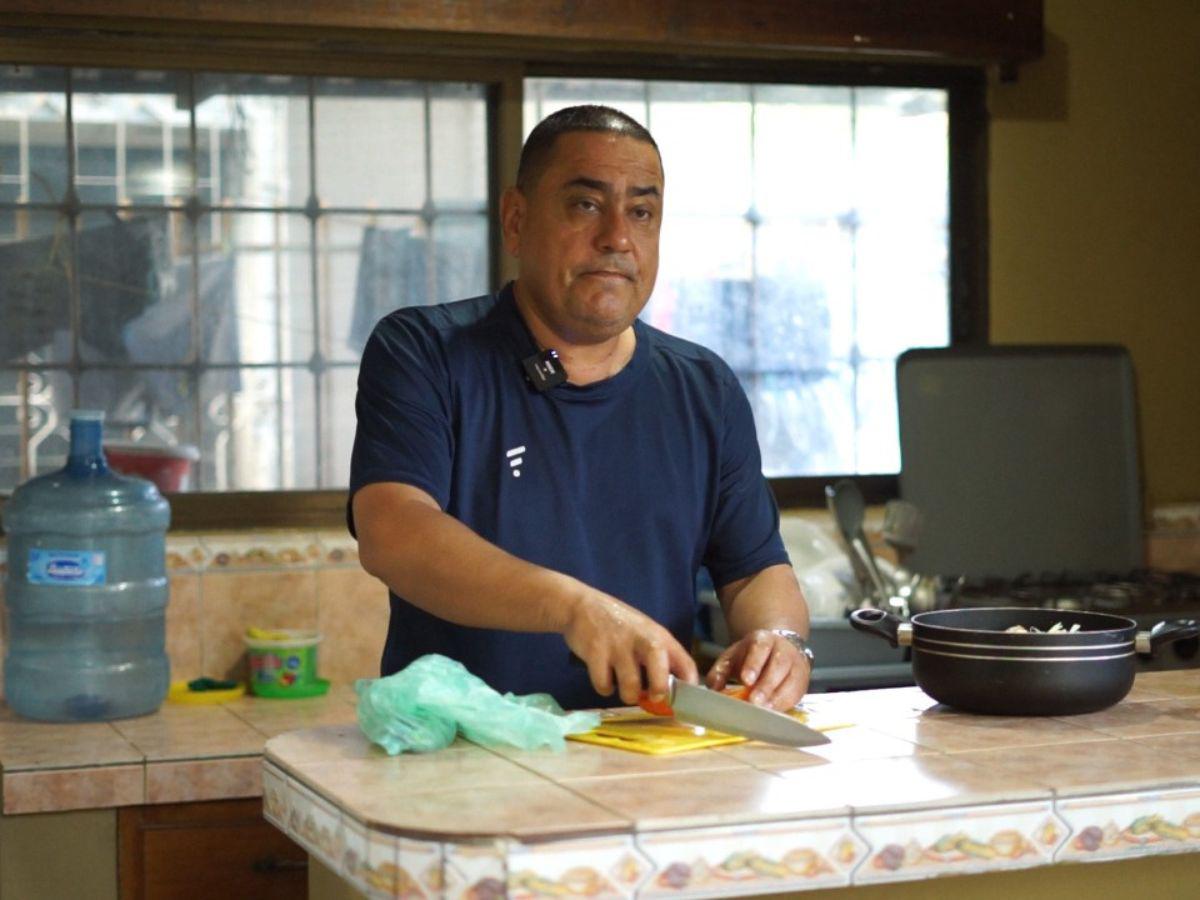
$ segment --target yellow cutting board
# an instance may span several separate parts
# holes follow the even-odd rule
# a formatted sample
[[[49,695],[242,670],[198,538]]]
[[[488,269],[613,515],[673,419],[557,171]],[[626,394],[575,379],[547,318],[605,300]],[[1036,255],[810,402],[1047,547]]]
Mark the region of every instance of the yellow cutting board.
[[[717,746],[747,742],[745,737],[685,725],[670,717],[656,716],[642,712],[606,716],[597,727],[589,732],[567,735],[568,740],[605,746],[652,755],[664,755]],[[828,724],[813,727],[823,732],[847,726],[843,724]],[[790,714],[804,723],[809,717],[803,712],[798,711]]]
[[[747,741],[744,737],[684,725],[671,718],[642,713],[614,716],[603,719],[599,725],[589,732],[567,735],[567,739],[653,755],[662,755]]]

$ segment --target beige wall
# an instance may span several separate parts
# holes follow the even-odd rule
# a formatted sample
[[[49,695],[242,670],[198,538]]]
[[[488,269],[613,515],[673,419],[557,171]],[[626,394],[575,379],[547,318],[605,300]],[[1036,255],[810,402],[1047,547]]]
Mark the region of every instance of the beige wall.
[[[991,334],[995,342],[1118,342],[1131,348],[1138,376],[1145,480],[1149,505],[1200,499],[1200,4],[1195,0],[1045,0],[1046,58],[1022,68],[1017,83],[993,83],[989,100],[992,115],[990,177],[991,233]]]
[[[0,817],[0,900],[117,900],[117,819],[115,810],[107,809]]]

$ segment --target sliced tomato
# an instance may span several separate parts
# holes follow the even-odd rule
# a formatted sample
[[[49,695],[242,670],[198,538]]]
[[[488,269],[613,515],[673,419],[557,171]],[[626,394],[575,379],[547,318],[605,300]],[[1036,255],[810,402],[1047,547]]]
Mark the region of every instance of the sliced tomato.
[[[654,700],[646,692],[642,692],[639,696],[638,705],[641,709],[653,715],[669,717],[673,715],[673,710],[665,698]]]
[[[639,694],[638,707],[654,716],[664,716],[668,717],[673,715],[673,711],[666,699],[654,700],[645,692]],[[722,692],[726,695],[740,700],[748,701],[752,687],[744,685],[727,685]]]
[[[722,692],[739,700],[748,700],[752,689],[749,685],[726,685]]]

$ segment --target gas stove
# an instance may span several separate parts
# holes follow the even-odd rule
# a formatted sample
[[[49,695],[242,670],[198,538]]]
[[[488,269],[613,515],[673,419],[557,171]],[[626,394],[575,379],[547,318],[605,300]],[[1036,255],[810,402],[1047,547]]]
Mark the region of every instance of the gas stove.
[[[1163,621],[1200,618],[1200,575],[1139,569],[1123,573],[1101,572],[1074,574],[1062,572],[1029,573],[1011,578],[939,578],[936,608],[1023,607],[1100,612],[1127,617],[1146,630]],[[850,629],[846,619],[813,619],[811,642],[817,659],[812,688],[816,691],[885,687],[913,684],[908,653]],[[1145,671],[1200,668],[1200,641],[1192,639],[1164,646],[1152,657],[1138,657],[1139,669]]]
[[[1102,612],[1126,616],[1137,620],[1161,618],[1191,618],[1200,616],[1200,574],[1138,569],[1124,573],[1101,572],[1084,574],[1058,573],[1023,574],[1012,578],[942,579],[938,608],[966,608],[986,606],[1026,606],[1038,608]]]
[[[1098,612],[1127,617],[1148,629],[1163,621],[1200,618],[1200,574],[1136,569],[1123,573],[1099,572],[1082,574],[1059,572],[1029,573],[1010,578],[942,579],[938,608],[966,608],[1002,606]],[[1139,657],[1139,668],[1145,670],[1180,669],[1200,666],[1200,640],[1192,639],[1166,646],[1151,658]]]

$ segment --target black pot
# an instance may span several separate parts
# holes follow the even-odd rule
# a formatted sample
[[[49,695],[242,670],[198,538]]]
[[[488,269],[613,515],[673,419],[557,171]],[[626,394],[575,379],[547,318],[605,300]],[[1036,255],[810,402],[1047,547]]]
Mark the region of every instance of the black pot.
[[[1190,620],[1158,623],[1152,630],[1139,632],[1137,622],[1124,617],[1100,613],[1021,608],[979,608],[925,612],[912,616],[909,623],[878,609],[859,609],[849,616],[852,627],[886,639],[892,646],[911,646],[914,680],[927,694],[944,704],[972,712],[1019,716],[1080,714],[1100,710],[1119,702],[1130,691],[1137,670],[1137,654],[1152,654],[1160,645],[1200,636],[1200,625]],[[1008,633],[1006,629],[1015,625],[1037,628],[1044,632],[1060,621],[1065,629],[1078,623],[1079,631],[1059,633]]]

